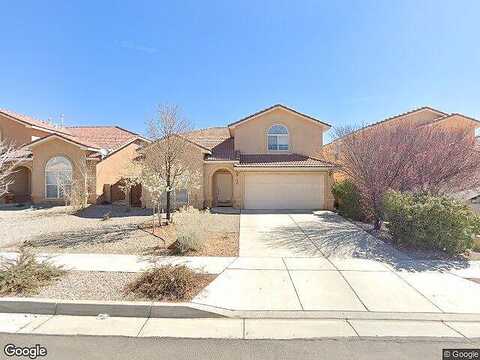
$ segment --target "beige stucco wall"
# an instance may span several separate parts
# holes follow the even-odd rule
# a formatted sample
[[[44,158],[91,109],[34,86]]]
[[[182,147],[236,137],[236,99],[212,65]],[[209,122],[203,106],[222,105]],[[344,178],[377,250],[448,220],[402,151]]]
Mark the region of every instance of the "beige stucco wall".
[[[289,152],[307,155],[312,155],[318,152],[323,143],[323,134],[328,128],[321,124],[307,119],[282,109],[275,109],[262,115],[240,124],[232,130],[234,137],[235,149],[247,154],[254,154],[269,153],[267,146],[267,132],[270,127],[275,124],[280,124],[287,127],[289,134]],[[277,150],[270,153],[279,153]]]
[[[49,135],[49,133],[27,127],[24,125],[8,118],[0,114],[0,136],[2,141],[6,141],[8,143],[12,143],[16,146],[19,146],[28,143],[32,141],[32,136],[39,137],[43,137]]]
[[[460,115],[455,115],[443,120],[434,125],[446,129],[459,130],[468,131],[471,136],[475,136],[475,129],[480,126],[476,123]]]
[[[138,156],[137,150],[140,146],[139,142],[132,143],[108,157],[97,163],[96,170],[96,202],[108,201],[108,195],[105,196],[104,191],[105,185],[111,185],[115,184],[123,177],[127,175],[131,163],[136,156]]]
[[[80,169],[85,169],[86,167],[85,163],[86,151],[82,150],[77,146],[68,143],[58,139],[54,139],[37,145],[32,148],[33,157],[31,191],[32,189],[32,200],[34,203],[49,202],[61,202],[57,200],[47,200],[45,197],[45,168],[46,164],[52,157],[59,156],[63,156],[67,158],[72,162],[73,170],[73,177],[78,180],[82,178],[82,172]]]

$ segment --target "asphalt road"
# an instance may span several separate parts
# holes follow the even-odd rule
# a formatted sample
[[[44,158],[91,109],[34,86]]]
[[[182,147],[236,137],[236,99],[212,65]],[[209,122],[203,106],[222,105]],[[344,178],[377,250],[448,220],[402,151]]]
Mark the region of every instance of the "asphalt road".
[[[28,359],[28,357],[8,357],[3,353],[4,345],[11,343],[20,346],[33,346],[38,343],[46,348],[48,353],[46,357],[38,357],[38,359],[73,360],[115,359],[116,360],[159,359],[163,360],[170,359],[180,360],[184,359],[209,360],[226,359],[230,360],[245,359],[279,360],[288,359],[297,360],[314,359],[337,360],[348,359],[365,360],[380,359],[384,360],[409,359],[435,360],[442,359],[442,348],[480,348],[480,341],[455,340],[443,341],[436,339],[410,339],[406,340],[396,339],[375,339],[371,340],[363,339],[288,340],[205,340],[142,338],[77,336],[57,336],[10,334],[0,334],[1,354],[0,359]]]

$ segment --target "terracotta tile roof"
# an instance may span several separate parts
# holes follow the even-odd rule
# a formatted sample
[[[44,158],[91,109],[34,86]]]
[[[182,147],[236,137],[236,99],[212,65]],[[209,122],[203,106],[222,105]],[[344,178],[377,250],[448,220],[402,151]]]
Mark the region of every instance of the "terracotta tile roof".
[[[134,133],[116,126],[82,126],[78,127],[67,127],[68,131],[79,141],[91,144],[95,147],[109,150],[110,151],[116,149],[134,138],[138,138],[138,135]]]
[[[211,128],[201,129],[188,132],[182,135],[188,139],[206,148],[211,149],[219,144],[225,140],[231,137],[230,133],[228,128],[224,127],[213,127]]]
[[[235,153],[234,146],[234,138],[231,137],[223,141],[215,146],[211,149],[212,154],[206,159],[209,160],[215,161],[221,160],[228,160],[232,161],[234,160],[238,160],[239,155]]]
[[[33,117],[22,114],[9,110],[0,108],[0,113],[16,119],[17,120],[28,125],[37,127],[45,130],[49,132],[57,132],[67,134],[69,133],[65,127],[61,127],[55,126],[45,121],[33,118]]]
[[[244,167],[332,167],[334,164],[307,156],[298,154],[240,154],[240,163],[235,166]]]
[[[309,115],[300,112],[282,104],[275,104],[275,105],[268,107],[248,116],[241,119],[232,123],[228,124],[229,127],[232,126],[236,125],[240,123],[248,120],[263,113],[267,112],[274,109],[275,108],[282,108],[285,110],[289,111],[306,118],[324,125],[328,127],[332,126],[324,122]]]

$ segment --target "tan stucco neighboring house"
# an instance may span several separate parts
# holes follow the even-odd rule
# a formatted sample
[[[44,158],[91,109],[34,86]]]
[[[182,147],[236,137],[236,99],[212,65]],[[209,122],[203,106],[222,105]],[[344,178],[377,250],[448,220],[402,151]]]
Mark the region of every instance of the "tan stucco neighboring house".
[[[19,149],[17,153],[27,157],[18,166],[13,176],[13,183],[9,186],[7,195],[0,199],[0,203],[5,201],[20,203],[26,202],[41,203],[59,203],[63,201],[62,186],[58,185],[60,177],[64,184],[66,179],[85,181],[87,186],[89,203],[100,203],[106,201],[121,200],[124,195],[116,188],[124,175],[125,168],[137,154],[137,149],[146,144],[148,140],[132,132],[116,126],[91,126],[77,127],[55,126],[47,122],[8,110],[0,109],[0,139],[8,144],[12,144]],[[136,194],[139,202],[141,194]]]
[[[315,157],[323,145],[323,135],[331,127],[327,123],[283,105],[277,104],[225,126],[198,130],[183,134],[192,144],[191,148],[192,156],[197,156],[202,169],[202,183],[200,189],[189,195],[191,204],[198,207],[231,206],[242,209],[333,209],[333,200],[331,189],[333,164],[321,160]],[[144,206],[152,206],[148,194],[144,191]]]
[[[378,122],[373,123],[356,130],[356,132],[362,132],[382,126],[389,126],[407,122],[416,126],[421,127],[425,126],[440,127],[448,129],[465,130],[474,138],[477,129],[480,128],[480,121],[471,117],[457,113],[447,113],[437,109],[428,106],[424,106],[407,112],[389,117]],[[327,144],[322,149],[322,158],[340,165],[341,154],[341,146],[342,138],[338,138]],[[343,177],[337,172],[334,177],[337,180]]]

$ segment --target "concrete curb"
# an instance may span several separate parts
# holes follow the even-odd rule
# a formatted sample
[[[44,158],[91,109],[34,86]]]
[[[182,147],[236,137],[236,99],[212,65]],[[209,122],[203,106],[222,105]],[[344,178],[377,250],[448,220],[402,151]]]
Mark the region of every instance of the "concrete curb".
[[[463,313],[427,313],[393,312],[344,311],[241,311],[218,308],[213,306],[194,303],[133,302],[82,300],[84,301],[10,297],[0,298],[0,313],[25,313],[47,315],[62,315],[95,316],[99,314],[107,314],[113,317],[160,318],[221,318],[244,319],[327,319],[350,320],[400,320],[423,321],[471,321],[480,322],[480,313],[475,314]]]
[[[94,301],[78,301],[47,299],[27,298],[19,298],[12,297],[0,299],[0,313],[26,313],[48,315],[66,315],[89,316],[96,316],[100,314],[107,314],[114,317],[162,318],[218,318],[225,317],[221,311],[214,311],[211,307],[196,304],[184,303],[139,302]]]

